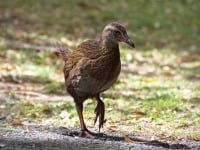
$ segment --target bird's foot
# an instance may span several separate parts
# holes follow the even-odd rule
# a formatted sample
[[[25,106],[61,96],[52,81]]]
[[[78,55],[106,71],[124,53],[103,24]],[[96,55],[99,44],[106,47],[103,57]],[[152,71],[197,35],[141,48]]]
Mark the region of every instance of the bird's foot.
[[[103,128],[103,125],[105,121],[104,119],[105,109],[104,103],[100,102],[96,105],[98,106],[95,108],[95,112],[96,116],[94,120],[94,126],[96,122],[98,117],[99,117],[99,131],[100,133],[100,128]]]
[[[92,132],[87,129],[83,130],[82,129],[79,135],[81,137],[92,138],[90,139],[96,138],[94,137],[98,134]]]

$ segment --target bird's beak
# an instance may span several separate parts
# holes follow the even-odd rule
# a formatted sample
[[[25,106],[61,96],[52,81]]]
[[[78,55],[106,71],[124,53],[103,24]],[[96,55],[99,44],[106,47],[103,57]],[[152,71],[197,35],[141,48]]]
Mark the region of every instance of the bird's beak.
[[[123,42],[127,43],[127,44],[133,48],[135,48],[134,42],[130,39],[130,38],[127,34],[123,36],[122,41]]]
[[[133,42],[129,37],[126,41],[127,44],[134,48],[135,48],[134,42]]]

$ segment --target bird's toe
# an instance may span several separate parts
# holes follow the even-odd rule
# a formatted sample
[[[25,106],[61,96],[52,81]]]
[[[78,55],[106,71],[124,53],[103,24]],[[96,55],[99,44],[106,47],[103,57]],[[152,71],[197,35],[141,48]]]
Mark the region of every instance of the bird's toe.
[[[79,137],[84,137],[94,139],[97,134],[92,132],[88,130],[82,130],[79,135]]]

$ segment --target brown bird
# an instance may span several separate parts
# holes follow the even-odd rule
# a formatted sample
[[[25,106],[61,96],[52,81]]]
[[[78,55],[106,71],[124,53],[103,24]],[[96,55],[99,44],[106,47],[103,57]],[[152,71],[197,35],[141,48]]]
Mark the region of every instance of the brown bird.
[[[116,22],[112,22],[104,27],[103,31],[99,39],[88,40],[80,44],[75,50],[71,51],[68,49],[61,46],[57,47],[59,53],[62,57],[65,62],[64,68],[64,72],[65,84],[67,92],[73,97],[76,107],[77,112],[79,117],[81,130],[80,132],[80,136],[83,137],[93,138],[96,134],[88,130],[84,122],[83,115],[83,103],[86,99],[91,98],[95,98],[97,101],[97,105],[95,111],[96,116],[94,120],[94,125],[99,117],[99,132],[101,127],[103,127],[104,121],[104,117],[105,107],[103,102],[100,97],[100,94],[109,88],[113,85],[117,79],[121,69],[120,55],[119,48],[119,42],[124,42],[134,48],[134,44],[127,34],[126,29],[120,24]]]

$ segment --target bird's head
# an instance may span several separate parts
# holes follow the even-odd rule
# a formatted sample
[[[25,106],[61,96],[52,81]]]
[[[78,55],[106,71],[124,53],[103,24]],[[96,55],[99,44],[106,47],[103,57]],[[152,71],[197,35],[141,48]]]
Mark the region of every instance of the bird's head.
[[[103,28],[102,36],[103,38],[111,42],[118,43],[118,42],[122,42],[126,43],[132,47],[135,48],[135,46],[133,42],[128,35],[125,28],[120,24],[116,22],[113,22],[105,26],[104,30]]]

